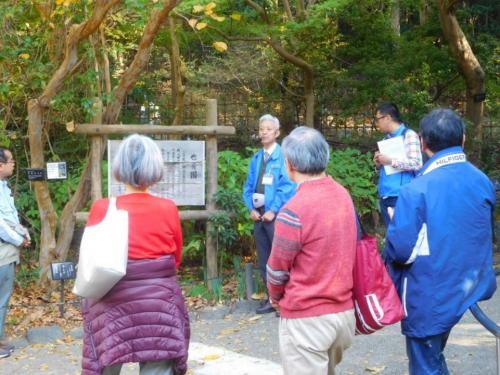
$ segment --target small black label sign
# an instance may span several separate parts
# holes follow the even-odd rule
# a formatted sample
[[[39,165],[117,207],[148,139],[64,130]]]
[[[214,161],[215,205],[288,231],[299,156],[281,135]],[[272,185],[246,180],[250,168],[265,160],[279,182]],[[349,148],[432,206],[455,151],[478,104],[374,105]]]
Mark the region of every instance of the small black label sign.
[[[75,279],[76,277],[76,273],[75,264],[71,262],[61,262],[59,263],[51,263],[51,267],[52,279],[55,280],[62,280]]]
[[[33,181],[41,181],[46,179],[46,174],[45,169],[41,168],[26,168],[27,178],[28,180]]]

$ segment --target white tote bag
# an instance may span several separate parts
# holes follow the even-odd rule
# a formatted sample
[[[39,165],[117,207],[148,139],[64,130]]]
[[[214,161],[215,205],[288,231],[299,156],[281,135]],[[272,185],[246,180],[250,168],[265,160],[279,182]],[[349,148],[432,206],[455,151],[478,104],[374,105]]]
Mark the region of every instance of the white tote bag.
[[[90,298],[99,299],[105,295],[126,273],[127,262],[128,258],[128,212],[124,210],[118,210],[116,206],[116,197],[109,198],[109,206],[105,217],[100,223],[85,228],[82,238],[80,248],[80,252],[76,278],[73,293],[83,297]]]

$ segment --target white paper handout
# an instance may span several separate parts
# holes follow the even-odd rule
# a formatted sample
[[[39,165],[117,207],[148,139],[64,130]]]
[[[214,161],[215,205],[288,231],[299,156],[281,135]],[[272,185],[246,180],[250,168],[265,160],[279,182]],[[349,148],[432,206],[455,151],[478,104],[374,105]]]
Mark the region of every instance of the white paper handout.
[[[406,159],[406,155],[403,136],[398,136],[391,138],[377,142],[380,153],[386,155],[392,159],[402,160]],[[389,165],[384,165],[384,168],[387,175],[390,175],[401,172]]]

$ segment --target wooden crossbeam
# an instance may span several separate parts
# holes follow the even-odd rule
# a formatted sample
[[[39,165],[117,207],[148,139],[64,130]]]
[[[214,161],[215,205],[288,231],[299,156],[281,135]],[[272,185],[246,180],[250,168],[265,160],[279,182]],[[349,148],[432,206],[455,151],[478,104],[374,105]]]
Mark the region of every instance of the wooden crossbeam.
[[[229,126],[208,126],[186,125],[173,126],[157,125],[149,125],[131,124],[127,125],[113,124],[108,125],[98,124],[77,124],[73,122],[68,122],[66,126],[67,131],[79,134],[96,135],[119,134],[130,134],[134,133],[143,134],[152,134],[191,135],[235,135],[236,131],[235,127]]]
[[[212,215],[222,213],[227,211],[217,210],[183,210],[178,212],[181,220],[208,220]],[[82,224],[86,224],[88,217],[89,212],[76,212],[75,215],[75,219],[77,223]]]

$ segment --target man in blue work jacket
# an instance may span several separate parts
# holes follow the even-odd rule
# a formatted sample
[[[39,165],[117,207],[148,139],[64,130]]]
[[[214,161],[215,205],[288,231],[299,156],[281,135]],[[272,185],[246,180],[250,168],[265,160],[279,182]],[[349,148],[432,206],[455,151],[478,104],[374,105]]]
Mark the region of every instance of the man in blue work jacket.
[[[388,227],[385,254],[401,297],[406,317],[402,322],[402,332],[406,337],[406,343],[410,375],[449,375],[443,352],[451,330],[469,307],[478,301],[490,298],[496,289],[496,281],[492,263],[492,216],[496,198],[494,186],[485,174],[467,161],[463,148],[465,138],[463,121],[456,113],[448,109],[436,109],[421,120],[422,149],[430,157],[414,180],[401,188],[393,218]]]
[[[289,180],[280,147],[276,141],[280,133],[279,128],[279,120],[274,116],[267,114],[259,118],[259,135],[263,148],[256,152],[251,159],[247,178],[243,188],[243,197],[245,205],[249,209],[251,218],[254,222],[254,235],[257,249],[258,267],[265,286],[266,284],[266,266],[271,250],[274,233],[274,222],[276,215],[282,207],[295,193],[295,184]],[[271,313],[274,309],[267,298],[256,310],[257,314]]]

